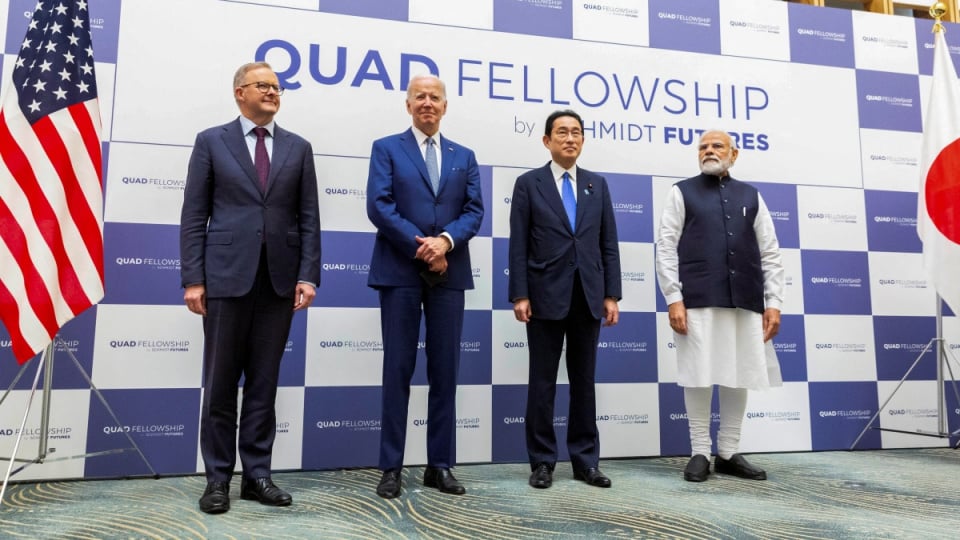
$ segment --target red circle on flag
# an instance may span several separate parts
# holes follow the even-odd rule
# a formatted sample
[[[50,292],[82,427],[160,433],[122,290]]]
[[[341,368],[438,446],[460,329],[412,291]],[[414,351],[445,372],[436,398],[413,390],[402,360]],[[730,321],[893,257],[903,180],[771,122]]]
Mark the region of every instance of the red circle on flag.
[[[955,243],[960,244],[960,223],[957,208],[960,203],[960,138],[945,147],[938,155],[930,167],[926,177],[924,198],[926,206],[930,219],[940,233],[948,239]]]

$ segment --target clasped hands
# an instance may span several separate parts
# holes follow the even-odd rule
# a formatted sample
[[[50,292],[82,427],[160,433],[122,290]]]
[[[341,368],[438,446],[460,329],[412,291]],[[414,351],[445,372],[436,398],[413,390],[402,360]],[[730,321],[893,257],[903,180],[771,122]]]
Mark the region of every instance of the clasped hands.
[[[450,242],[445,236],[433,237],[423,237],[415,236],[415,240],[420,244],[415,254],[415,258],[423,261],[428,264],[430,271],[442,274],[446,272],[448,266],[446,256],[451,246]]]

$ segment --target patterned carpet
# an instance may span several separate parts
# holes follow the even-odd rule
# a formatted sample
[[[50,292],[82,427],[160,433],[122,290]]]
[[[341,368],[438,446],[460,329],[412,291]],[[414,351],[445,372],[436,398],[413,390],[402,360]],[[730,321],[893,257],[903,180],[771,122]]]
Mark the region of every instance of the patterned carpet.
[[[768,470],[769,481],[759,482],[712,474],[706,483],[694,484],[681,480],[686,458],[658,458],[602,461],[602,468],[614,482],[611,489],[595,489],[573,479],[567,462],[558,465],[553,489],[535,490],[526,486],[528,468],[525,464],[460,466],[455,473],[468,489],[467,496],[455,497],[422,487],[422,467],[404,470],[404,495],[390,502],[374,495],[380,472],[369,469],[275,474],[275,481],[294,495],[293,507],[270,508],[238,498],[238,481],[233,487],[231,512],[217,516],[202,514],[196,504],[205,484],[201,476],[124,480],[12,484],[0,510],[0,538],[54,539],[153,538],[373,539],[436,538],[530,539],[543,538],[699,538],[722,539],[834,538],[905,539],[957,538],[960,527],[960,451],[947,449],[915,449],[853,452],[770,454],[751,456],[751,462]]]

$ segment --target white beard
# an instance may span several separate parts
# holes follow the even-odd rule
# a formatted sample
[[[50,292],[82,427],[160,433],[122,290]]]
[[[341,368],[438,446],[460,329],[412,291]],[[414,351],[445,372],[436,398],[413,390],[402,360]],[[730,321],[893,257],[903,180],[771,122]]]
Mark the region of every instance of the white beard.
[[[702,173],[708,175],[721,176],[725,174],[729,168],[729,163],[718,160],[708,160],[700,163],[700,168]]]

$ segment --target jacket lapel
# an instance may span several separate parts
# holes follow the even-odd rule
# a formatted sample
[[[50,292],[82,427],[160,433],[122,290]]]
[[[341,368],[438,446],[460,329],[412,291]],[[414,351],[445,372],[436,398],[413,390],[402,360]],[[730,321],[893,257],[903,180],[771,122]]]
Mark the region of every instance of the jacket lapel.
[[[267,185],[266,190],[267,194],[271,191],[274,184],[282,167],[290,153],[290,146],[287,140],[289,133],[278,126],[274,123],[273,146]]]
[[[577,172],[576,194],[577,198],[576,217],[576,222],[578,227],[584,220],[588,205],[592,203],[594,198],[589,175],[584,171],[578,167]]]
[[[400,143],[402,148],[412,162],[420,173],[423,180],[429,188],[432,192],[432,188],[424,159],[421,153],[415,137],[412,132],[412,129],[409,129],[400,135]]]
[[[440,160],[440,175],[438,192],[443,190],[447,179],[452,169],[454,161],[455,150],[452,144],[441,136],[439,136],[438,152],[438,156]]]
[[[244,134],[239,120],[227,125],[225,131],[222,136],[224,143],[248,177],[254,188],[259,192],[259,183],[253,161],[246,143]]]
[[[568,218],[559,192],[556,186],[556,182],[553,176],[549,162],[546,166],[539,169],[537,177],[538,179],[538,190],[546,203],[560,218],[569,232],[574,232],[570,226]]]

